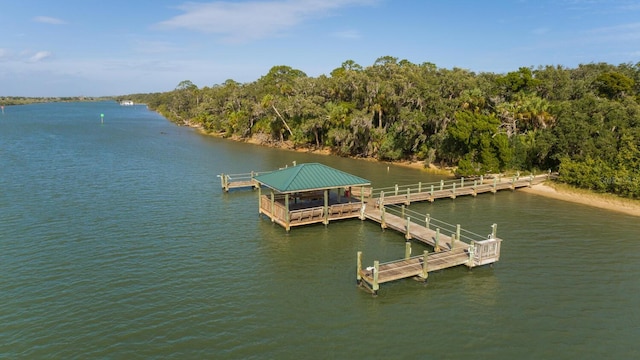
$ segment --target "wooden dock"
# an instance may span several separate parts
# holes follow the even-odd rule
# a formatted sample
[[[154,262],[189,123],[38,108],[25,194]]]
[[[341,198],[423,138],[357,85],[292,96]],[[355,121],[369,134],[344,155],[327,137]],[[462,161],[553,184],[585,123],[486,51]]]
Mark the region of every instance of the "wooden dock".
[[[493,224],[491,233],[485,237],[461,229],[460,225],[450,225],[431,218],[427,215],[423,217],[425,221],[411,219],[420,219],[419,214],[406,210],[403,205],[401,210],[388,211],[392,208],[386,205],[381,208],[366,206],[364,213],[365,218],[378,222],[382,228],[388,228],[404,233],[406,241],[405,258],[380,264],[377,260],[372,266],[362,269],[362,252],[357,253],[357,283],[374,294],[378,292],[380,284],[392,281],[413,277],[426,281],[429,272],[457,266],[465,265],[469,268],[493,263],[499,260],[502,240],[496,237],[496,224]],[[422,255],[411,257],[411,245],[410,240],[421,242],[433,248],[433,252],[424,251]],[[450,231],[450,236],[444,235],[443,231]]]
[[[513,190],[538,184],[556,176],[550,172],[542,175],[516,176],[509,177],[497,176],[490,178],[443,180],[433,183],[421,183],[383,188],[363,187],[349,188],[351,197],[347,203],[340,203],[340,194],[338,190],[338,201],[332,202],[331,197],[326,195],[323,204],[305,201],[305,207],[297,208],[296,197],[314,195],[313,191],[293,196],[293,206],[285,194],[284,200],[272,195],[270,197],[260,194],[260,212],[265,214],[288,230],[293,226],[322,222],[326,225],[332,220],[352,218],[368,219],[379,223],[383,229],[390,229],[403,233],[406,240],[405,256],[398,260],[382,263],[376,260],[373,265],[363,268],[362,263],[362,252],[357,253],[357,283],[374,294],[378,292],[380,284],[412,277],[426,282],[429,272],[464,265],[470,268],[493,263],[499,260],[502,239],[496,236],[497,225],[493,224],[489,235],[480,235],[462,229],[460,225],[451,225],[432,218],[427,214],[419,214],[406,208],[413,202],[432,201],[439,199],[455,199],[460,196],[476,196],[483,193],[494,193],[504,190]],[[260,173],[253,172],[244,174],[220,175],[222,188],[227,192],[231,189],[250,188],[260,188],[260,184],[253,179]],[[420,255],[411,257],[411,241],[420,242],[434,251],[425,251]]]
[[[460,196],[465,196],[470,195],[474,197],[482,193],[494,193],[504,190],[515,190],[519,188],[528,187],[541,183],[551,178],[552,174],[548,173],[543,175],[515,176],[509,178],[498,176],[491,179],[485,179],[482,175],[479,179],[469,180],[461,179],[422,184],[422,183],[408,185],[383,188],[373,188],[364,195],[368,201],[375,199],[378,205],[401,204],[409,205],[412,202],[428,201],[432,202],[438,199],[454,199]],[[353,195],[358,195],[355,191]]]

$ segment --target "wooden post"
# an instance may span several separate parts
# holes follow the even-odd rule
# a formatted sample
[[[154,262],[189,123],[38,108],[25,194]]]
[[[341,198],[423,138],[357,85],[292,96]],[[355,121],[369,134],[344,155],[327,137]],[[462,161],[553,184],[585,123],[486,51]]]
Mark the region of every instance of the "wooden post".
[[[428,250],[424,250],[423,255],[423,262],[421,278],[425,280],[426,281],[428,277]]]
[[[469,247],[469,260],[467,265],[470,269],[471,268],[475,266],[474,259],[475,245],[475,241],[472,240]]]
[[[324,191],[324,197],[323,216],[324,217],[323,222],[326,226],[327,225],[329,221],[328,218],[329,213],[328,209],[329,197],[329,191],[330,190],[326,189]]]
[[[461,188],[464,187],[464,177],[461,177],[461,182],[460,186]]]
[[[483,176],[484,175],[480,175],[480,184],[483,184],[484,181]]]
[[[497,224],[493,223],[491,227],[492,227],[492,232],[491,237],[492,239],[496,239],[497,231]]]
[[[456,227],[456,239],[459,240],[461,239],[460,232],[461,229],[460,224],[457,224]]]
[[[366,205],[363,200],[361,203],[360,218],[360,220],[365,220],[365,215]]]
[[[399,188],[397,184],[395,184],[395,194],[397,197],[399,189]]]
[[[430,188],[430,196],[433,197],[434,193],[434,185],[432,184]]]
[[[406,228],[405,238],[408,240],[412,239],[411,238],[410,229],[410,217],[407,217]]]
[[[262,192],[262,188],[260,187],[258,187],[258,200],[259,214],[261,214],[261,210],[262,210],[261,206]]]
[[[271,221],[274,222],[275,220],[275,196],[273,191],[271,191]]]
[[[379,262],[377,259],[375,262],[374,260],[373,279],[372,290],[374,295],[377,295],[378,289],[379,291],[379,286],[378,282],[379,278]]]
[[[359,251],[357,253],[357,283],[358,285],[361,283],[362,279],[361,270],[362,272],[362,253],[363,252]]]
[[[381,191],[380,194],[379,203],[379,207],[381,207],[381,209],[384,205],[384,191]]]
[[[512,179],[511,188],[511,190],[515,190],[515,185],[516,177],[515,175]]]
[[[406,205],[410,205],[410,188],[407,188],[406,201]]]
[[[285,195],[285,225],[286,231],[289,231],[290,229],[290,221],[289,202],[289,195],[287,192]]]
[[[429,229],[430,223],[430,214],[426,214],[425,221],[425,225],[427,229]]]
[[[498,178],[494,177],[492,193],[493,191],[494,195],[497,191],[497,179]]]
[[[411,242],[407,241],[405,243],[405,260],[408,260],[411,256]]]
[[[530,174],[529,181],[529,187],[532,187],[533,183],[534,176],[532,175],[534,174]]]
[[[401,205],[401,218],[404,218],[405,216],[405,205]]]
[[[451,244],[450,249],[453,250],[455,246],[455,244],[456,238],[455,233],[452,233],[450,238],[451,240]]]
[[[476,180],[474,180],[473,192],[473,196],[476,197],[477,195],[477,191],[478,181]]]
[[[386,211],[384,206],[382,206],[381,209],[381,228],[385,229],[387,226],[386,227],[385,217],[385,213]]]
[[[421,191],[422,189],[422,182],[419,182],[418,185],[418,193],[423,192]]]
[[[444,188],[444,180],[441,180],[440,183],[440,190],[441,192]]]
[[[221,185],[222,189],[226,191],[225,182],[225,175],[223,172],[220,176],[221,181]]]
[[[434,251],[436,252],[440,252],[439,241],[440,233],[440,229],[438,228],[436,228],[435,241]]]
[[[456,198],[456,183],[454,183],[456,182],[452,183],[452,193],[453,191],[451,198],[454,199]]]

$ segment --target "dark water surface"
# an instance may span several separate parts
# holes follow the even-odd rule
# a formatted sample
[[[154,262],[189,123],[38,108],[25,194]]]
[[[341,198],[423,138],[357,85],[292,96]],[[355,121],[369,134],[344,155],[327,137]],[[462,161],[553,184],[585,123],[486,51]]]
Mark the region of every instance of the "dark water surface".
[[[399,258],[404,254],[404,237],[369,221],[351,220],[285,231],[257,214],[257,193],[250,191],[222,192],[217,174],[274,169],[294,162],[320,162],[371,180],[377,187],[439,180],[419,171],[377,163],[269,149],[200,135],[191,129],[177,127],[143,106],[123,107],[111,102],[48,104],[6,107],[0,118],[0,358],[39,359],[99,358],[334,359],[360,358],[621,359],[640,358],[640,223],[634,217],[517,192],[412,205],[413,209],[478,233],[489,233],[491,223],[498,223],[498,236],[504,239],[500,263],[471,270],[461,267],[431,274],[427,285],[409,279],[383,285],[377,298],[355,287],[356,251],[363,250],[365,264]],[[414,254],[423,251],[414,243]]]

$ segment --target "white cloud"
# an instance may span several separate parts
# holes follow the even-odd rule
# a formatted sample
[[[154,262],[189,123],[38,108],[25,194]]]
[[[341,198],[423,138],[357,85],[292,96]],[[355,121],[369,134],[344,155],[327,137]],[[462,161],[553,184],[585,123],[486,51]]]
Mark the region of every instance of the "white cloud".
[[[43,60],[52,56],[52,53],[48,51],[40,51],[36,53],[27,60],[30,62],[39,62]]]
[[[65,21],[57,18],[45,16],[37,16],[33,18],[33,21],[41,23],[56,25],[61,25],[67,23]]]
[[[326,16],[332,12],[345,7],[356,5],[371,5],[377,0],[283,0],[261,1],[254,1],[240,2],[218,1],[207,3],[186,3],[178,8],[185,13],[157,24],[163,28],[182,28],[205,33],[221,34],[226,42],[241,42],[259,39],[279,34],[284,31],[292,28],[306,20]]]

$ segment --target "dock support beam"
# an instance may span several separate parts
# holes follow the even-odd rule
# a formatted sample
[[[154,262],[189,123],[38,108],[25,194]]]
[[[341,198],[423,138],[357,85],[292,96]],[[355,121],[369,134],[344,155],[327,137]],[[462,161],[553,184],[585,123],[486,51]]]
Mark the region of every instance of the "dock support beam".
[[[410,231],[410,226],[411,220],[410,222],[410,217],[407,216],[406,221],[406,229],[405,238],[407,241],[411,239],[412,237]]]
[[[440,232],[440,228],[436,228],[435,240],[434,251],[436,252],[440,252],[439,242]]]
[[[424,250],[423,255],[423,261],[422,272],[420,277],[425,281],[427,280],[428,276],[428,250]]]
[[[357,284],[360,285],[362,280],[362,274],[361,276],[362,266],[362,253],[363,252],[359,251],[357,253]]]
[[[406,243],[405,241],[405,260],[408,260],[411,256],[411,242],[407,241]]]
[[[377,295],[377,293],[379,289],[378,279],[379,273],[379,262],[377,259],[375,262],[374,260],[373,279],[372,289],[373,295]]]

